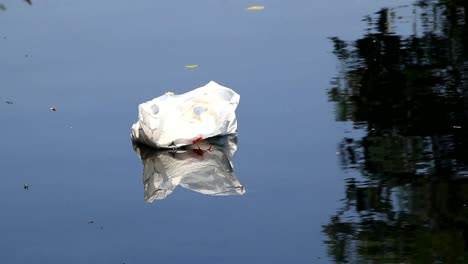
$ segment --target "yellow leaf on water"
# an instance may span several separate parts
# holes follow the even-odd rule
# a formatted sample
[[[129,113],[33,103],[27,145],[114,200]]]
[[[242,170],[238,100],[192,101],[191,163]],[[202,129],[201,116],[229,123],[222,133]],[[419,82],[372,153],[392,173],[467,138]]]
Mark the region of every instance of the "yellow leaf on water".
[[[191,69],[197,68],[200,66],[197,64],[193,64],[195,65],[187,65],[184,67]]]
[[[168,95],[174,95],[174,92],[169,91],[164,94]]]
[[[248,10],[261,10],[265,9],[265,6],[251,6],[246,8]]]

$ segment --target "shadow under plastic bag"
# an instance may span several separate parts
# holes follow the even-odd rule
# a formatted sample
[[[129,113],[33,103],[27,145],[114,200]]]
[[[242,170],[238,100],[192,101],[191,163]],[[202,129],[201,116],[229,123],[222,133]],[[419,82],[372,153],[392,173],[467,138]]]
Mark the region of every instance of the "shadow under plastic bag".
[[[176,150],[158,149],[152,148],[145,145],[133,142],[133,148],[143,162],[143,169],[144,197],[147,202],[165,199],[179,184],[183,187],[203,194],[216,196],[237,195],[245,194],[245,190],[238,180],[233,171],[232,157],[237,148],[237,137],[233,135],[210,138]]]

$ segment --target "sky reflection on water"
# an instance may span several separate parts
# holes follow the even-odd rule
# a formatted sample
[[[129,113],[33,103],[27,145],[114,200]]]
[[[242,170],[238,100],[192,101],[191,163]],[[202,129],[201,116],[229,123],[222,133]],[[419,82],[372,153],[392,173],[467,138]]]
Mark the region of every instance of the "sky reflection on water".
[[[0,228],[0,263],[147,263],[157,261],[173,263],[201,262],[216,263],[329,263],[322,227],[338,209],[344,188],[342,172],[337,164],[336,145],[342,138],[346,126],[333,121],[333,105],[328,102],[325,91],[336,72],[337,63],[329,37],[336,36],[346,39],[360,38],[363,26],[361,18],[378,10],[385,1],[331,1],[318,3],[302,0],[285,3],[281,1],[258,2],[267,8],[259,12],[249,12],[244,9],[253,3],[246,1],[203,1],[191,2],[173,1],[132,3],[121,1],[103,1],[98,4],[90,1],[38,1],[29,6],[23,1],[4,1],[7,10],[0,12],[0,67],[2,87],[0,98],[13,104],[0,103],[2,179],[0,191],[2,217]],[[211,197],[177,187],[163,202],[148,204],[142,198],[141,162],[130,145],[130,127],[137,115],[137,105],[170,90],[180,94],[211,80],[235,89],[243,97],[237,112],[239,121],[239,147],[234,160],[236,174],[248,191],[242,196]],[[191,64],[200,64],[196,69],[184,68]],[[22,189],[24,184],[29,184],[29,190]],[[407,1],[394,1],[397,5]]]

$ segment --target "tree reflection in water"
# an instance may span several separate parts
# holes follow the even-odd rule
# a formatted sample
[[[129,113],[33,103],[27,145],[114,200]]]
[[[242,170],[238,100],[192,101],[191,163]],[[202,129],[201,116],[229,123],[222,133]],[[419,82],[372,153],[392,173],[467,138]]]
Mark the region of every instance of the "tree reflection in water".
[[[0,3],[0,11],[6,11],[7,9],[6,5],[1,2]],[[32,0],[23,0],[23,2],[28,3],[26,4],[32,5]]]
[[[367,18],[368,30],[364,37],[352,42],[346,42],[336,37],[331,38],[334,44],[334,52],[339,59],[343,69],[332,83],[333,87],[329,91],[330,100],[336,103],[336,117],[338,121],[351,121],[355,129],[364,132],[364,137],[347,136],[339,145],[342,168],[346,171],[360,176],[346,180],[346,194],[343,200],[343,206],[323,229],[328,238],[327,243],[330,256],[338,263],[465,263],[468,259],[468,51],[468,1],[419,1],[413,6],[382,10]],[[398,32],[405,23],[413,31],[408,36]],[[409,19],[398,14],[409,9],[413,11]]]

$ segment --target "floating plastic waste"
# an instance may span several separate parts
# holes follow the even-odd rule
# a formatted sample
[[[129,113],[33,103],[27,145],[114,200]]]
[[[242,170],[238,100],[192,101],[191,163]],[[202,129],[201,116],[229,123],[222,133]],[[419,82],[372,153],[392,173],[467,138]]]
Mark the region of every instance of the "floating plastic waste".
[[[241,195],[245,193],[245,190],[238,180],[233,171],[232,157],[237,148],[237,137],[232,135],[228,136],[216,137],[174,150],[155,149],[142,144],[134,143],[134,149],[142,161],[143,167],[144,199],[148,202],[165,199],[179,185],[187,189],[204,194],[216,196],[235,195]]]
[[[131,134],[132,140],[151,146],[159,148],[177,148],[195,143],[208,138],[216,136],[232,134],[237,133],[237,121],[235,111],[238,105],[240,97],[236,92],[213,81],[206,85],[183,94],[177,95],[172,92],[167,93],[150,101],[140,104],[138,108],[139,110],[138,121],[133,125]]]

